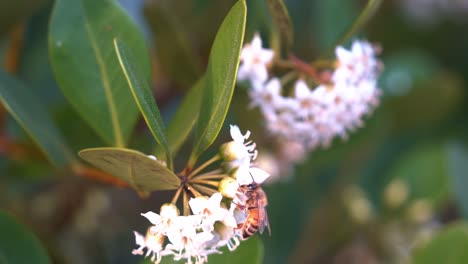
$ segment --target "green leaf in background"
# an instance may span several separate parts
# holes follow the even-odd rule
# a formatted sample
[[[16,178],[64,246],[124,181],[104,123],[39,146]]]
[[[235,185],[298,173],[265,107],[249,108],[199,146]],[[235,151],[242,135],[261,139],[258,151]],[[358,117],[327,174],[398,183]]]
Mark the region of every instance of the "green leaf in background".
[[[143,35],[137,27],[115,1],[109,0],[57,0],[55,4],[50,23],[49,49],[51,62],[57,81],[65,96],[75,109],[103,139],[109,144],[121,147],[125,146],[138,117],[138,109],[133,99],[113,48],[113,39],[117,37],[124,40],[135,53],[139,68],[146,80],[150,80],[150,63]]]
[[[13,217],[5,212],[0,211],[0,263],[3,264],[29,263],[42,264],[47,264],[51,262],[46,251],[37,238]]]
[[[263,263],[264,248],[261,240],[255,235],[247,240],[241,242],[238,248],[233,251],[229,251],[227,247],[221,248],[222,254],[212,254],[208,256],[208,264],[240,264],[238,263],[247,264],[259,264]],[[166,256],[162,258],[161,264],[182,264],[187,262],[183,260],[175,261],[172,256]],[[152,263],[148,257],[140,264],[148,264]]]
[[[279,32],[281,37],[281,41],[282,45],[281,46],[283,50],[289,51],[293,43],[294,39],[294,31],[292,22],[289,15],[288,10],[283,0],[267,0],[266,3],[272,18],[273,23]]]
[[[161,66],[161,70],[180,85],[189,88],[200,77],[201,73],[200,66],[198,63],[198,59],[191,45],[191,42],[188,36],[187,27],[179,21],[180,17],[174,15],[173,10],[168,8],[161,2],[147,1],[144,11],[155,39],[155,44],[156,56]]]
[[[333,54],[333,52],[336,46],[335,45],[353,22],[355,18],[359,13],[357,5],[355,1],[329,0],[325,1],[317,1],[312,14],[314,19],[311,26],[317,32],[314,32],[316,41],[315,44],[318,45],[319,50],[322,57],[326,57]]]
[[[180,184],[179,178],[165,166],[159,162],[138,151],[121,148],[93,148],[91,149],[84,149],[79,152],[80,157],[98,168],[119,178],[127,182],[138,191],[172,190],[178,188]]]
[[[177,152],[187,138],[190,132],[195,124],[200,113],[200,105],[202,100],[203,88],[205,84],[203,76],[195,84],[185,96],[173,117],[167,129],[167,140],[173,156]],[[162,155],[161,151],[156,150],[156,155]]]
[[[356,19],[337,42],[335,46],[340,45],[341,45],[351,38],[351,37],[362,29],[370,20],[377,12],[379,8],[383,1],[384,0],[368,0],[367,4]]]
[[[449,190],[448,175],[449,173],[447,152],[444,144],[433,143],[429,144],[418,144],[398,158],[393,168],[389,172],[391,179],[398,178],[409,184],[410,190],[410,195],[411,199],[426,199],[436,206],[440,205],[448,198]]]
[[[219,132],[222,126],[228,110],[234,90],[242,45],[243,43],[246,19],[246,4],[244,0],[239,0],[232,8],[224,20],[215,38],[210,55],[209,63],[205,78],[206,78],[206,84],[204,88],[203,97],[195,135],[195,144],[189,162],[189,166],[193,166],[201,153],[212,144]]]
[[[44,152],[52,163],[57,166],[64,166],[70,163],[73,159],[71,152],[60,132],[55,125],[44,106],[40,102],[38,98],[21,83],[11,76],[1,71],[0,72],[0,99],[2,103],[14,118],[26,131],[29,135],[38,145]]]
[[[172,159],[170,150],[166,138],[164,125],[157,105],[153,97],[150,86],[145,78],[140,74],[140,70],[135,62],[135,58],[132,53],[122,40],[115,38],[113,44],[122,70],[127,80],[131,93],[151,132],[158,143],[164,148],[169,169],[172,169]]]
[[[449,166],[451,173],[450,172],[451,180],[452,184],[451,184],[455,199],[462,214],[466,218],[468,218],[468,190],[467,192],[468,184],[468,149],[467,145],[459,141],[448,143]]]
[[[452,224],[442,230],[429,241],[418,247],[416,247],[412,254],[410,263],[415,264],[455,264],[468,263],[468,225],[465,221],[460,223]]]
[[[231,252],[225,246],[222,250],[223,254],[214,254],[209,256],[208,262],[211,264],[236,264],[240,263],[245,264],[259,264],[263,263],[264,250],[262,241],[258,238],[258,234],[245,241],[242,241],[237,249]],[[266,239],[269,238],[265,235]]]

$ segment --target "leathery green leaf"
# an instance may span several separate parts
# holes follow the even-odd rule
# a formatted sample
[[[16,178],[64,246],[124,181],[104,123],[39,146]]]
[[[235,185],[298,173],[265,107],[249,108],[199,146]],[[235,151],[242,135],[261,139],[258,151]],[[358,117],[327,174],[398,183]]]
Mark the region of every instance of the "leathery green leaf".
[[[210,54],[208,68],[205,77],[205,83],[202,102],[195,135],[195,144],[189,162],[189,166],[193,166],[201,153],[212,144],[219,132],[222,126],[228,110],[234,90],[242,45],[244,37],[246,17],[246,4],[244,0],[240,0],[233,6],[228,14],[225,18],[215,38]]]
[[[468,252],[466,249],[468,246],[468,224],[465,222],[459,222],[444,228],[429,241],[416,246],[411,257],[411,261],[407,263],[420,264],[436,264],[440,263],[449,264],[468,263]]]
[[[40,103],[39,99],[20,82],[13,77],[1,71],[0,72],[0,100],[7,110],[44,152],[52,163],[57,166],[64,166],[70,163],[73,159],[71,152],[60,132],[53,122],[44,106]]]
[[[165,65],[160,69],[177,83],[185,87],[189,87],[200,77],[201,73],[199,59],[195,53],[188,35],[188,28],[180,21],[180,17],[174,14],[172,10],[160,2],[152,1],[148,1],[144,9],[144,13],[155,38],[156,42],[154,46],[157,59],[161,65]]]
[[[165,133],[165,129],[159,110],[151,92],[150,86],[143,76],[141,75],[137,65],[135,62],[135,58],[132,53],[122,40],[115,38],[114,41],[114,47],[122,70],[127,80],[131,92],[136,102],[138,107],[144,118],[151,132],[156,140],[164,149],[166,153],[167,162],[170,168],[172,168],[172,160]]]
[[[39,240],[13,217],[6,212],[0,211],[0,234],[2,234],[0,237],[0,263],[4,264],[25,263],[47,264],[51,262],[44,247],[41,245]]]
[[[180,184],[180,179],[160,161],[154,159],[138,151],[129,149],[107,147],[109,148],[95,148],[80,150],[79,156],[96,167],[125,181],[131,185],[136,191],[141,191],[172,190],[178,188]]]
[[[49,50],[51,63],[58,83],[67,99],[81,116],[108,144],[121,147],[125,145],[138,118],[138,109],[133,99],[113,48],[113,39],[117,37],[125,40],[130,49],[134,50],[139,68],[143,71],[146,81],[150,79],[150,64],[143,34],[114,0],[56,0],[50,23]]]
[[[247,240],[242,242],[237,249],[231,252],[226,248],[222,248],[223,254],[214,254],[209,256],[209,263],[212,264],[216,263],[225,264],[233,264],[237,263],[252,264],[259,264],[263,263],[263,258],[264,250],[262,241],[258,237],[258,235],[255,235]]]

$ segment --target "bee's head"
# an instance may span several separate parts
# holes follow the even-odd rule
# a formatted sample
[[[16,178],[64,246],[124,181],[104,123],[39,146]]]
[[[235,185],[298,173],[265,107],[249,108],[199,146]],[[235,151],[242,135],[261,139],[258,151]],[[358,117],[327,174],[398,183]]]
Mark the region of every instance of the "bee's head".
[[[255,183],[251,183],[247,185],[249,189],[254,190],[257,188],[257,184]]]

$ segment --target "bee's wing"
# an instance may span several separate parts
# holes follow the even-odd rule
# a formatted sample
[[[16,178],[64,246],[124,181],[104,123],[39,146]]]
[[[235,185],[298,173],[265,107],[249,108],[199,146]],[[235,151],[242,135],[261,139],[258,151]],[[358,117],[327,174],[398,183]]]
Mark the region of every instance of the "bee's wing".
[[[267,212],[265,207],[264,206],[259,204],[258,207],[259,211],[259,219],[262,221],[259,221],[259,229],[258,229],[260,234],[263,233],[263,232],[266,226],[268,229],[269,235],[271,235],[271,232],[270,225]]]

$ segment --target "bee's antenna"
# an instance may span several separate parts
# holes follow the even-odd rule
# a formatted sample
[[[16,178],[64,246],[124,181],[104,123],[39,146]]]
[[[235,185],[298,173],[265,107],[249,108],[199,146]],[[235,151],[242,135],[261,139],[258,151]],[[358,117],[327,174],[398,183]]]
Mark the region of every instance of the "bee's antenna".
[[[255,182],[255,181],[252,174],[249,172],[249,173],[251,177],[253,182]]]

